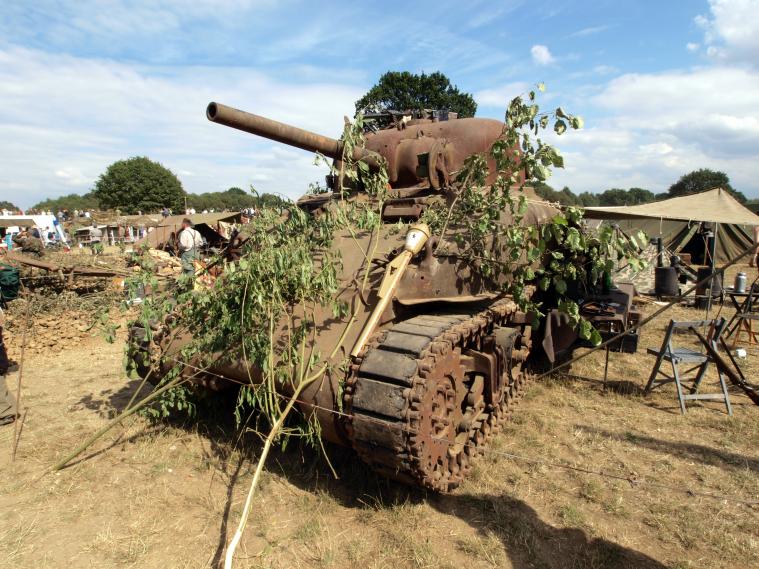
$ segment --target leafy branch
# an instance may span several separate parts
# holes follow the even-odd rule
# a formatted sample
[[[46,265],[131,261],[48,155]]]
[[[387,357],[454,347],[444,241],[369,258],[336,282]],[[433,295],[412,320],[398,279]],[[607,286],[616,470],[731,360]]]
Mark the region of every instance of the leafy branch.
[[[645,236],[629,237],[608,227],[593,231],[584,226],[582,209],[570,208],[559,212],[529,202],[527,187],[550,178],[552,168],[564,168],[564,158],[557,149],[541,137],[549,129],[561,137],[568,129],[577,130],[583,128],[584,120],[559,107],[550,112],[541,112],[536,93],[546,90],[542,83],[536,89],[512,99],[507,108],[503,133],[493,145],[488,156],[476,155],[468,159],[449,194],[447,203],[431,207],[425,213],[425,220],[441,237],[434,254],[458,258],[469,262],[493,286],[512,296],[522,309],[532,313],[537,321],[548,309],[557,308],[567,315],[580,336],[597,344],[602,340],[597,330],[581,316],[577,300],[607,285],[617,260],[624,258],[635,268],[643,268],[638,254]],[[539,293],[530,297],[527,286],[537,285]]]

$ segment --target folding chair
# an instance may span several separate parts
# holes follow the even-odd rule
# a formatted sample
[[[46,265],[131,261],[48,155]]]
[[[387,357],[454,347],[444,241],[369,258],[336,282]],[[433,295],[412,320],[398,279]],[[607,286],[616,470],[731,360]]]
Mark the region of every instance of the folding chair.
[[[719,318],[715,320],[695,321],[683,321],[679,322],[671,320],[666,332],[661,348],[648,348],[646,353],[658,356],[645,389],[646,396],[654,388],[670,383],[675,383],[681,412],[686,414],[686,401],[693,400],[724,400],[728,414],[732,416],[732,408],[730,403],[725,380],[721,371],[717,369],[722,393],[697,393],[699,387],[712,360],[708,355],[690,348],[674,347],[673,342],[673,337],[675,330],[688,330],[707,326],[711,327],[706,341],[716,350],[721,336],[725,328],[726,322],[724,318]],[[672,376],[668,374],[660,368],[664,362],[669,362],[672,369]],[[681,373],[678,367],[679,364],[694,365]],[[683,392],[685,382],[692,382],[688,393]],[[696,376],[688,376],[694,372]]]

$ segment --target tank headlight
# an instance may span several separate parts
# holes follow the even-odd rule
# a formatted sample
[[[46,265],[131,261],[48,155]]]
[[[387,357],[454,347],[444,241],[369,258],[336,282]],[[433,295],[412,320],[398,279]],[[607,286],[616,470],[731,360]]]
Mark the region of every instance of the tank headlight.
[[[429,238],[430,236],[430,230],[427,224],[423,223],[417,223],[410,227],[405,239],[404,250],[409,251],[414,255],[420,252]]]

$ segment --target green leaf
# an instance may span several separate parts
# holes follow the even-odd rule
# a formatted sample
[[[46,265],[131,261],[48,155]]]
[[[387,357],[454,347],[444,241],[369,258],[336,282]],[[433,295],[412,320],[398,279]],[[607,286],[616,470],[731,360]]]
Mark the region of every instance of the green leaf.
[[[572,128],[576,130],[581,129],[584,127],[584,120],[580,117],[576,117],[578,116],[571,118],[571,122]]]
[[[581,236],[578,230],[574,227],[570,227],[567,232],[566,243],[572,250],[581,250]]]
[[[578,334],[581,339],[587,340],[591,337],[593,327],[587,320],[581,319],[578,323]]]
[[[597,329],[593,327],[590,334],[590,338],[589,338],[592,344],[596,346],[600,344],[602,342],[602,338],[600,333]]]
[[[557,120],[554,126],[554,130],[556,134],[561,135],[567,130],[567,126],[565,122],[562,120]]]
[[[537,84],[537,89],[541,92],[545,92],[546,88],[544,83],[542,82],[541,82]]]
[[[560,277],[556,276],[553,279],[556,290],[559,294],[565,294],[567,290],[567,284],[565,280]]]
[[[541,180],[539,181],[544,181],[550,177],[550,170],[545,166],[539,163],[536,163],[533,168],[533,173],[536,179]]]

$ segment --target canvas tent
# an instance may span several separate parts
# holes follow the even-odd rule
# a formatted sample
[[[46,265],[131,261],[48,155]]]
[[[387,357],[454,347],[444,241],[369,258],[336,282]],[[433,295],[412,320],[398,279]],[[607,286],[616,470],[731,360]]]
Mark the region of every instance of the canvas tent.
[[[753,235],[753,226],[759,225],[759,217],[741,204],[727,191],[719,187],[702,193],[679,197],[646,204],[632,206],[590,207],[586,208],[585,218],[601,220],[612,220],[626,233],[642,230],[650,237],[662,237],[665,247],[672,252],[680,252],[704,241],[696,234],[703,224],[712,224],[712,229],[716,231],[717,242],[715,261],[718,264],[728,261],[741,253],[754,242]]]
[[[182,229],[182,219],[189,218],[192,222],[196,230],[200,232],[202,236],[210,246],[217,247],[230,238],[232,225],[241,221],[241,214],[237,212],[221,212],[219,213],[197,214],[184,216],[180,215],[169,216],[162,220],[156,228],[134,243],[137,248],[146,245],[151,248],[162,249],[171,248],[175,242],[179,233]]]

